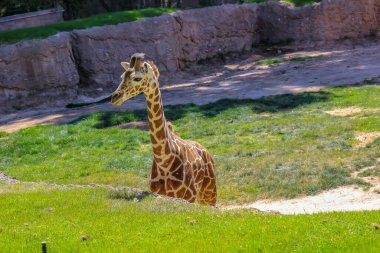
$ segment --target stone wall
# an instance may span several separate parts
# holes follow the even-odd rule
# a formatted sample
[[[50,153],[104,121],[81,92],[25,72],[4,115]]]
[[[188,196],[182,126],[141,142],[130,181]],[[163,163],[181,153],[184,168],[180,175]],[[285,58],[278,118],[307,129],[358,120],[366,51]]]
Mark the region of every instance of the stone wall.
[[[251,49],[253,44],[259,41],[255,33],[256,25],[256,5],[230,5],[228,6],[211,7],[168,14],[158,17],[113,26],[97,27],[73,32],[73,46],[81,78],[81,84],[101,86],[118,84],[121,71],[120,62],[128,60],[130,55],[136,52],[144,52],[147,58],[154,60],[163,75],[169,72],[175,72],[184,67],[204,59],[211,58],[219,54],[238,52]]]
[[[28,106],[28,101],[33,101],[39,96],[42,100],[52,100],[59,96],[75,96],[79,81],[79,76],[72,52],[70,33],[61,33],[48,39],[27,41],[9,45],[4,45],[0,47],[0,110],[7,108],[14,104],[20,107],[24,104]],[[8,99],[9,103],[3,104]]]
[[[380,27],[380,2],[379,0],[375,0],[375,9],[377,21],[378,26],[378,30]]]
[[[257,5],[248,4],[246,5],[227,5],[216,7],[211,7],[175,13],[172,15],[180,26],[179,35],[180,54],[178,58],[179,66],[184,67],[190,64],[221,54],[239,52],[250,50],[254,44],[259,43],[259,38],[256,32],[257,9]]]
[[[9,110],[21,105],[38,105],[41,101],[54,100],[61,98],[66,101],[71,97],[75,97],[76,89],[83,87],[94,89],[101,87],[114,87],[118,84],[122,69],[119,62],[128,60],[130,55],[136,52],[146,52],[146,58],[154,60],[158,66],[162,75],[179,70],[205,59],[228,53],[240,53],[251,48],[260,42],[277,43],[292,43],[301,47],[311,43],[327,43],[339,41],[340,39],[365,37],[378,28],[380,4],[378,0],[325,0],[321,3],[298,8],[290,4],[274,2],[259,4],[228,5],[184,11],[118,25],[98,27],[59,34],[46,39],[26,41],[13,44],[0,46],[0,111]],[[22,104],[18,102],[21,97],[29,99],[22,99]]]
[[[294,7],[292,4],[284,3],[271,2],[260,4],[258,8],[258,24],[260,31],[260,37],[263,42],[272,43],[286,43],[301,44],[325,42],[330,42],[343,39],[354,39],[364,37],[370,34],[378,27],[374,8],[375,4],[379,0],[324,0],[319,4],[315,4],[302,7]]]

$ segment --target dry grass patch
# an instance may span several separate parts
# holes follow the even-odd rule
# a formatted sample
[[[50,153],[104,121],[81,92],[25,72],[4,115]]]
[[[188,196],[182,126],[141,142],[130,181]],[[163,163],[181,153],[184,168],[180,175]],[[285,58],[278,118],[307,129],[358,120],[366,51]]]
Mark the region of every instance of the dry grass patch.
[[[351,116],[355,114],[361,113],[363,110],[362,108],[358,107],[349,107],[345,108],[341,108],[329,111],[325,111],[325,113],[329,114],[329,115],[342,117]]]
[[[363,117],[365,117],[371,114],[380,112],[380,109],[373,109],[364,108],[353,106],[354,107],[339,108],[334,110],[326,111],[324,112],[326,113],[333,116],[343,117],[354,116],[351,118],[358,118],[358,116]]]
[[[358,133],[355,138],[355,139],[360,142],[355,145],[355,146],[359,148],[365,147],[369,144],[370,144],[376,140],[376,139],[380,137],[380,132],[372,132],[370,133]]]
[[[121,124],[116,126],[110,127],[112,128],[129,129],[133,128],[145,131],[149,130],[149,127],[147,122],[143,121],[133,121],[135,122],[130,122]]]

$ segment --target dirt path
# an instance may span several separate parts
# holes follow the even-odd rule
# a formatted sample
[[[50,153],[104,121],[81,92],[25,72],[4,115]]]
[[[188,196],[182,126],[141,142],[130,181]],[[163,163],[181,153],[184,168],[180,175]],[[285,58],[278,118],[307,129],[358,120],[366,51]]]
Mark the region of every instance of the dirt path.
[[[220,207],[224,210],[247,209],[256,209],[265,212],[273,212],[283,214],[308,214],[324,212],[345,211],[380,210],[380,194],[372,192],[369,192],[355,186],[346,186],[323,192],[317,195],[293,199],[273,201],[271,200],[262,200],[249,204],[228,206]]]
[[[271,200],[260,200],[249,204],[239,205],[221,206],[220,208],[224,210],[249,209],[253,209],[265,212],[271,212],[283,214],[308,214],[324,212],[345,211],[380,210],[380,178],[371,176],[367,177],[360,176],[360,173],[375,168],[373,167],[368,167],[350,174],[352,178],[360,178],[366,182],[371,186],[367,189],[364,189],[357,186],[344,186],[334,189],[328,190],[316,195],[302,197],[294,199],[280,200],[275,201]]]
[[[371,83],[371,80],[378,80],[380,76],[380,45],[374,45],[365,48],[301,52],[279,55],[287,61],[271,65],[258,65],[254,62],[263,59],[263,55],[252,53],[241,60],[233,60],[224,65],[198,65],[184,73],[180,73],[175,77],[177,81],[173,82],[162,88],[164,104],[179,104],[190,103],[203,104],[213,102],[223,98],[249,98],[254,99],[264,96],[288,93],[296,93],[308,91],[316,91],[324,87],[367,82]],[[69,122],[81,116],[98,111],[117,110],[131,110],[145,108],[145,101],[143,96],[139,96],[129,101],[120,107],[114,107],[109,103],[73,109],[59,108],[36,109],[4,115],[0,115],[0,131],[11,132],[24,128],[40,124],[60,124]]]

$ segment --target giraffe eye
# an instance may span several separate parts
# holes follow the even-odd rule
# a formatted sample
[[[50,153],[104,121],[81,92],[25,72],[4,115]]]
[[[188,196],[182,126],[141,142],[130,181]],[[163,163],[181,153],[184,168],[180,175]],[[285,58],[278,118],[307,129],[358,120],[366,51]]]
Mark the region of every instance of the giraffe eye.
[[[133,81],[138,82],[142,80],[142,78],[137,77],[133,79]]]

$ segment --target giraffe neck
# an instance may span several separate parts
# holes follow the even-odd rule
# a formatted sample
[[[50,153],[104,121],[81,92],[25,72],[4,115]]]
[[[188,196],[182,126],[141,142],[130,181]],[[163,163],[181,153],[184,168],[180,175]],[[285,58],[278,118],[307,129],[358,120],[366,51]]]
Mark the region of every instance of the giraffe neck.
[[[164,115],[162,99],[160,90],[158,82],[151,82],[148,90],[145,94],[147,103],[147,107],[149,124],[150,136],[155,160],[159,163],[165,160],[165,157],[169,155],[171,150],[172,144],[167,122]]]

